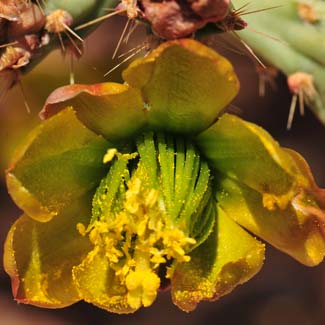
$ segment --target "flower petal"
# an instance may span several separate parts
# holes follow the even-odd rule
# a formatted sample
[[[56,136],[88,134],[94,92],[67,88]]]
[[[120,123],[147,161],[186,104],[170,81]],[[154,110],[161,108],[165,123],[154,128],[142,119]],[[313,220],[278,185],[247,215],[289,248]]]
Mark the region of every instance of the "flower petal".
[[[322,260],[325,254],[325,241],[323,236],[320,222],[312,214],[313,209],[321,213],[312,197],[308,197],[308,203],[309,209],[303,210],[304,205],[301,205],[302,208],[297,207],[299,200],[299,193],[293,201],[297,201],[284,209],[267,210],[263,205],[263,196],[258,192],[250,188],[245,185],[226,177],[219,177],[219,186],[220,190],[217,194],[218,203],[227,213],[235,221],[256,235],[267,241],[279,249],[285,252],[304,264],[310,266],[319,264]],[[324,227],[325,216],[323,213],[323,227]]]
[[[65,86],[57,89],[49,96],[41,112],[41,118],[47,118],[55,114],[68,106],[73,106],[79,119],[90,129],[96,133],[102,135],[110,141],[118,141],[131,136],[144,126],[146,120],[146,116],[142,99],[141,94],[138,90],[125,85],[114,83],[100,83],[102,84],[86,85],[81,84]]]
[[[260,127],[252,123],[247,122],[233,115],[228,114],[224,114],[215,124],[198,136],[197,143],[201,151],[210,161],[210,165],[229,177],[245,184],[257,191],[264,194],[264,202],[270,209],[275,208],[276,205],[285,208],[295,194],[302,188],[309,188],[311,185],[310,179],[303,173],[300,170],[292,156],[285,150],[264,130]]]
[[[219,208],[215,229],[206,241],[190,254],[191,258],[190,262],[177,264],[171,281],[172,289],[172,297],[175,304],[184,311],[192,311],[201,300],[215,300],[228,293],[233,290],[236,286],[247,281],[259,271],[263,263],[264,257],[264,245],[252,237],[227,216],[225,212]]]
[[[67,109],[52,118],[44,122],[31,133],[15,156],[7,173],[7,183],[9,192],[16,203],[27,214],[36,220],[47,221],[62,211],[78,198],[97,185],[106,172],[102,159],[109,145],[104,139],[87,129],[76,117],[73,109]]]
[[[34,220],[24,215],[17,220],[10,230],[5,243],[4,260],[4,267],[6,271],[12,279],[12,288],[15,299],[19,302],[31,304],[42,307],[53,308],[61,308],[72,304],[80,299],[72,281],[72,267],[79,264],[85,254],[91,249],[91,245],[87,237],[82,237],[78,232],[75,225],[79,222],[87,223],[90,217],[91,197],[88,195],[66,209],[55,218],[45,224]]]
[[[121,285],[113,269],[109,266],[110,262],[105,253],[99,252],[95,247],[80,264],[73,269],[73,277],[75,285],[79,292],[80,297],[86,301],[111,312],[122,314],[123,313],[130,313],[135,311],[135,309],[131,308],[127,302],[127,291],[126,287]]]
[[[194,134],[203,130],[213,123],[220,112],[233,98],[237,94],[239,86],[238,80],[229,61],[212,50],[196,41],[187,39],[164,42],[146,57],[135,61],[123,72],[123,78],[131,86],[141,89],[144,100],[148,106],[149,114],[149,122],[152,127],[179,133],[189,133]]]
[[[325,199],[324,191],[318,188],[312,176],[307,164],[298,153],[281,147],[265,130],[251,123],[245,121],[233,115],[225,114],[211,128],[199,135],[198,140],[199,146],[211,163],[222,175],[216,177],[219,189],[218,200],[221,205],[235,221],[254,233],[295,258],[305,265],[317,265],[324,257],[325,219],[324,207]]]

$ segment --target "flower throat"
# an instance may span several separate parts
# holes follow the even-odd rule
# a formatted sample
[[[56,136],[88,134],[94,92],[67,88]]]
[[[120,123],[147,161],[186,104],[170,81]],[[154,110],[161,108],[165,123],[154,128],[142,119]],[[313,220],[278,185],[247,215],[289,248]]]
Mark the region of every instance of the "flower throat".
[[[211,177],[208,165],[201,157],[191,142],[186,139],[163,134],[155,134],[148,132],[136,139],[136,152],[129,154],[120,153],[115,149],[109,149],[103,160],[111,164],[107,175],[101,182],[94,196],[91,222],[86,230],[83,225],[78,225],[79,232],[84,235],[88,233],[97,253],[104,254],[109,261],[110,268],[114,270],[115,275],[120,285],[125,287],[127,304],[132,308],[151,305],[157,295],[157,291],[161,285],[161,278],[157,275],[163,273],[165,278],[171,278],[174,264],[190,261],[188,253],[203,242],[211,231],[215,218],[215,205],[212,198]]]

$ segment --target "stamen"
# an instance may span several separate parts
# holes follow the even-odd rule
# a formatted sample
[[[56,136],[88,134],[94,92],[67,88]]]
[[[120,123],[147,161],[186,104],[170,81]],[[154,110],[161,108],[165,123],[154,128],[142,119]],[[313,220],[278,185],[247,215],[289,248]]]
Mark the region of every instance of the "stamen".
[[[94,196],[91,222],[87,228],[82,225],[76,226],[82,235],[88,234],[90,240],[94,246],[94,252],[101,252],[108,260],[110,267],[114,272],[119,285],[125,288],[125,298],[130,307],[136,309],[142,306],[150,306],[156,297],[160,282],[158,272],[161,265],[165,267],[175,260],[179,263],[185,263],[190,261],[189,251],[202,242],[210,233],[215,217],[215,204],[212,199],[212,192],[210,184],[210,172],[207,164],[201,157],[189,141],[169,135],[161,134],[155,135],[151,132],[147,132],[137,138],[136,142],[137,154],[121,154],[114,148],[109,148],[103,159],[104,163],[108,163],[110,167],[107,175],[100,184]],[[172,274],[172,268],[166,273],[169,278]]]

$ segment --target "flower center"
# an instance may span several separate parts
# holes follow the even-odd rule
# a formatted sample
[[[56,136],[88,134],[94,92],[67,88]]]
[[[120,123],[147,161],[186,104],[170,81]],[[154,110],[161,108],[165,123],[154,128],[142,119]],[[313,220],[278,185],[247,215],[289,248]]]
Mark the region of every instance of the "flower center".
[[[111,164],[107,175],[101,182],[94,196],[91,222],[87,229],[82,225],[77,226],[82,235],[87,233],[95,248],[104,252],[120,284],[126,288],[128,304],[133,308],[151,305],[155,298],[160,285],[160,279],[157,273],[166,273],[166,278],[171,278],[174,264],[190,261],[188,253],[204,241],[210,233],[214,222],[215,212],[212,195],[210,170],[206,162],[201,157],[191,142],[185,139],[162,134],[156,135],[150,132],[142,135],[136,140],[136,153],[126,154],[120,153],[115,149],[109,149],[103,160]]]

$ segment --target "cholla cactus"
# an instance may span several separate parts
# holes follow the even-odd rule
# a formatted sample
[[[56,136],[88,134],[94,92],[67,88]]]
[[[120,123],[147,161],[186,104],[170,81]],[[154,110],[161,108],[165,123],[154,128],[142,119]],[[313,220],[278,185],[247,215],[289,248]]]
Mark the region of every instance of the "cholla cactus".
[[[325,48],[324,44],[325,26],[325,1],[319,0],[286,0],[282,1],[266,0],[255,1],[254,5],[261,9],[277,5],[280,6],[278,8],[261,12],[257,14],[244,16],[250,28],[239,32],[240,37],[267,63],[271,64],[279,69],[287,75],[289,88],[294,95],[294,102],[298,94],[303,99],[323,124],[325,124]],[[239,7],[247,3],[243,0],[234,0],[233,4]],[[288,128],[291,126],[293,111],[291,111],[288,122]]]
[[[76,84],[59,88],[49,96],[41,113],[43,121],[26,139],[14,156],[6,173],[9,194],[24,213],[12,226],[5,241],[4,266],[12,281],[13,293],[17,301],[43,307],[61,308],[83,300],[112,312],[129,313],[153,304],[159,289],[171,288],[172,301],[182,310],[192,311],[201,300],[216,300],[255,275],[263,265],[265,245],[251,235],[256,235],[305,265],[314,266],[322,262],[325,255],[325,190],[318,187],[304,159],[297,152],[281,147],[264,129],[230,114],[222,114],[225,107],[239,91],[239,83],[231,64],[216,52],[192,39],[181,38],[209,29],[217,33],[245,29],[246,23],[229,0],[133,1],[54,1],[41,5],[36,1],[6,1],[0,13],[1,39],[5,43],[0,59],[0,71],[3,76],[30,67],[39,51],[44,54],[58,43],[65,48],[64,32],[79,55],[82,51],[71,37],[82,40],[76,31],[91,25],[87,20],[101,16],[102,8],[109,7],[129,18],[143,21],[162,43],[145,57],[134,61],[123,73],[124,84],[110,82],[91,85]],[[318,83],[314,81],[316,70],[296,72],[289,77],[289,85],[296,94],[302,93],[315,102],[320,95]],[[318,23],[318,16],[307,6],[301,6],[300,15],[311,23]],[[290,13],[291,7],[285,7],[283,15]]]

